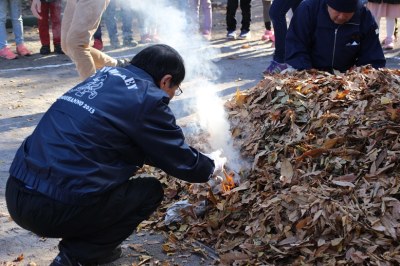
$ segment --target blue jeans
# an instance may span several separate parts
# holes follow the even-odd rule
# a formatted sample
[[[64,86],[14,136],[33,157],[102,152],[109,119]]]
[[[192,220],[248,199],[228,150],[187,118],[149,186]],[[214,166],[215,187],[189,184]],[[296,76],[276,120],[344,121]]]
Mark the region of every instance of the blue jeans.
[[[287,32],[286,14],[291,8],[293,13],[299,4],[300,4],[301,0],[273,0],[270,8],[269,15],[271,19],[273,26],[275,37],[275,50],[273,58],[279,63],[284,63],[285,59],[285,40]]]
[[[123,40],[129,42],[133,40],[133,35],[132,26],[133,18],[132,14],[134,11],[129,6],[125,6],[121,7],[122,23],[122,32]]]
[[[7,44],[7,38],[6,23],[7,13],[10,6],[10,15],[12,23],[13,31],[15,37],[15,41],[17,45],[23,43],[23,26],[21,10],[21,0],[0,0],[0,49],[4,48]]]
[[[109,38],[111,43],[118,43],[118,32],[117,28],[116,9],[116,0],[111,0],[106,10],[103,15],[103,18],[108,32]]]

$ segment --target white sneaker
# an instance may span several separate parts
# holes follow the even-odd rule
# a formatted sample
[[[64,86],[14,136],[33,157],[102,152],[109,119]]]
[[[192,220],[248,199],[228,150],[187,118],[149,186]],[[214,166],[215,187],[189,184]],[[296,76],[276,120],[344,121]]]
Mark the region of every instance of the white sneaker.
[[[229,39],[233,39],[233,40],[237,38],[236,32],[234,31],[228,31],[226,38]]]
[[[250,39],[251,35],[250,31],[241,31],[241,32],[238,38],[241,39]]]

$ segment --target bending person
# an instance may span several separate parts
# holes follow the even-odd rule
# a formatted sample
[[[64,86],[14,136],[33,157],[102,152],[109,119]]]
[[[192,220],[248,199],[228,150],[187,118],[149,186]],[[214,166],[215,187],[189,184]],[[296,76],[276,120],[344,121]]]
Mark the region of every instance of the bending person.
[[[173,48],[161,44],[148,47],[138,53],[127,67],[105,67],[61,96],[47,111],[32,134],[24,140],[16,154],[10,169],[10,174],[6,188],[6,201],[10,215],[18,225],[42,237],[61,238],[59,248],[60,252],[50,266],[61,266],[96,265],[110,262],[120,257],[121,251],[120,244],[133,233],[140,222],[148,218],[160,204],[163,198],[163,187],[155,177],[132,177],[145,163],[160,168],[170,175],[192,183],[206,182],[214,176],[215,170],[221,171],[225,159],[212,154],[206,156],[187,144],[181,128],[176,125],[176,120],[168,104],[173,97],[182,93],[180,85],[185,75],[183,59]]]
[[[295,12],[287,34],[286,43],[286,63],[297,70],[310,69],[314,68],[325,71],[332,72],[336,70],[344,72],[355,66],[359,66],[371,64],[375,68],[384,67],[386,62],[382,48],[379,41],[378,27],[370,11],[357,0],[304,0],[299,6]]]

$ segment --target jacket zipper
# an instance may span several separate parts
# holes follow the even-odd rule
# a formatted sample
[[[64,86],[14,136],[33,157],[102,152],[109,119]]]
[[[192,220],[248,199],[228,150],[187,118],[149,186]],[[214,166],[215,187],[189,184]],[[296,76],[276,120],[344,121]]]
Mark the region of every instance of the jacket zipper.
[[[339,26],[335,29],[334,38],[334,43],[333,52],[331,66],[333,72],[334,69],[334,60],[336,47],[337,33],[340,26]]]

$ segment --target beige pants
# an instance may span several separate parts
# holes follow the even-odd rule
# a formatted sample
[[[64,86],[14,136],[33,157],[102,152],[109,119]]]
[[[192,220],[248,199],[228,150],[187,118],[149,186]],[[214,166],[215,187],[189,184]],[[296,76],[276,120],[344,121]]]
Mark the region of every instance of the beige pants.
[[[97,69],[101,68],[104,66],[116,66],[117,60],[96,49],[91,47],[90,44],[91,39],[100,23],[101,17],[107,6],[110,0],[67,0],[62,20],[61,31],[61,44],[63,50],[74,62],[81,78],[83,80],[95,73]]]

